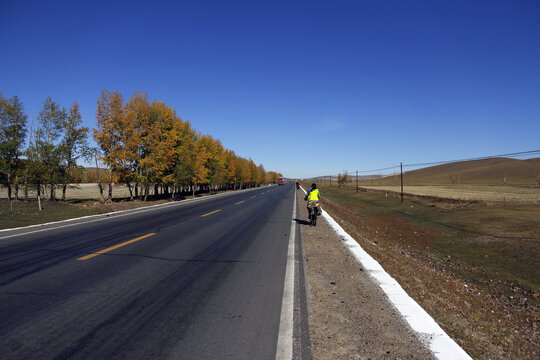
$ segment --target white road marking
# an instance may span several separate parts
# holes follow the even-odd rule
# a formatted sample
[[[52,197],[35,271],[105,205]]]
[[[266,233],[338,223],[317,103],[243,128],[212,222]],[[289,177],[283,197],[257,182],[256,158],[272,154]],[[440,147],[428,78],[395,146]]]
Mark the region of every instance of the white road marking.
[[[294,293],[295,259],[295,244],[296,224],[295,217],[296,211],[296,194],[295,192],[288,248],[287,262],[282,303],[280,322],[278,337],[276,356],[276,360],[288,360],[292,359],[293,353],[293,339]]]

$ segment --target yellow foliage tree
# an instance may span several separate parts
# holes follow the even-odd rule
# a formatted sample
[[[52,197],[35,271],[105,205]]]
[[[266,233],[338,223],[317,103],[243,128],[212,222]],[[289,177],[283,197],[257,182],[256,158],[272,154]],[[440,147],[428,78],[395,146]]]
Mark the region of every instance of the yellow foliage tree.
[[[133,187],[137,196],[140,185],[144,190],[144,200],[148,196],[150,186],[154,186],[154,194],[158,194],[159,186],[165,189],[173,187],[172,196],[181,188],[184,192],[188,187],[194,197],[197,188],[212,191],[225,187],[235,189],[247,186],[256,186],[266,181],[268,176],[262,165],[257,166],[252,160],[239,157],[231,150],[225,148],[221,142],[208,135],[202,135],[191,127],[190,122],[183,122],[176,114],[173,108],[166,104],[155,100],[150,102],[146,93],[137,92],[125,104],[121,92],[103,90],[97,101],[98,107],[96,114],[98,126],[94,131],[94,137],[101,150],[103,163],[110,169],[111,179],[127,184],[133,199]]]
[[[171,171],[174,166],[175,158],[175,146],[181,133],[180,122],[172,108],[161,102],[155,101],[150,104],[148,121],[144,125],[144,129],[141,134],[141,154],[140,162],[141,178],[142,182],[145,186],[145,199],[147,199],[149,186],[154,185],[155,187],[154,193],[158,192],[158,186],[166,184],[172,178]]]
[[[92,133],[101,150],[103,163],[108,167],[111,173],[108,179],[109,184],[108,202],[112,202],[112,182],[120,178],[120,174],[125,166],[125,159],[124,157],[125,147],[122,136],[125,116],[124,117],[123,95],[118,91],[111,92],[107,90],[103,90],[97,101],[97,113],[96,111],[97,126]]]

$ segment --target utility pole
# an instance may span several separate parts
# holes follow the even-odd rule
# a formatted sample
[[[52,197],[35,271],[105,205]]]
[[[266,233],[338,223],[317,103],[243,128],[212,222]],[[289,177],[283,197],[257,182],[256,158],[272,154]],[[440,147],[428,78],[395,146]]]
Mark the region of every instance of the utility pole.
[[[358,193],[359,190],[358,185],[358,172],[356,169],[356,192]]]
[[[401,194],[400,199],[401,197],[401,204],[403,201],[403,175],[402,166],[402,162],[400,162],[400,166],[401,180]]]

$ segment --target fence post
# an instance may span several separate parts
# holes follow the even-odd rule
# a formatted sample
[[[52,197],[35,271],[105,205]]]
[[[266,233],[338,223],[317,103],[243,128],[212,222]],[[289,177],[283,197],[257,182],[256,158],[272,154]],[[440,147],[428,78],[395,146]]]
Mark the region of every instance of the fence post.
[[[403,200],[403,175],[402,166],[402,162],[400,162],[400,166],[401,180],[401,197],[400,195],[401,199],[400,201],[402,204]]]

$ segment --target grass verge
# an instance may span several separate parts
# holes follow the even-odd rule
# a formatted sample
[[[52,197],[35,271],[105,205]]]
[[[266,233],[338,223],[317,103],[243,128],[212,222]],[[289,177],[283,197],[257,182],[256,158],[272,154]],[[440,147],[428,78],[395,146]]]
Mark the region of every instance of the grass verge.
[[[505,359],[509,358],[532,359],[540,358],[540,319],[539,306],[540,274],[540,205],[496,205],[488,207],[477,203],[462,201],[449,202],[407,198],[401,204],[398,197],[378,192],[357,192],[353,189],[321,186],[321,191],[324,207],[404,288],[474,358]]]
[[[412,195],[429,196],[448,199],[487,202],[502,202],[504,205],[509,204],[529,204],[536,205],[540,204],[540,188],[531,186],[491,186],[469,185],[449,185],[445,186],[441,185],[419,186],[411,185],[404,185],[404,193]],[[386,186],[375,186],[364,186],[369,189],[395,192],[400,193],[400,185]]]
[[[117,211],[146,206],[167,202],[167,200],[143,201],[133,200],[135,201],[117,200],[111,203],[101,203],[94,200],[73,200],[65,202],[63,201],[42,201],[42,211],[39,211],[37,200],[23,201],[13,201],[13,212],[8,200],[0,199],[0,229],[7,229],[58,221],[74,218]]]

